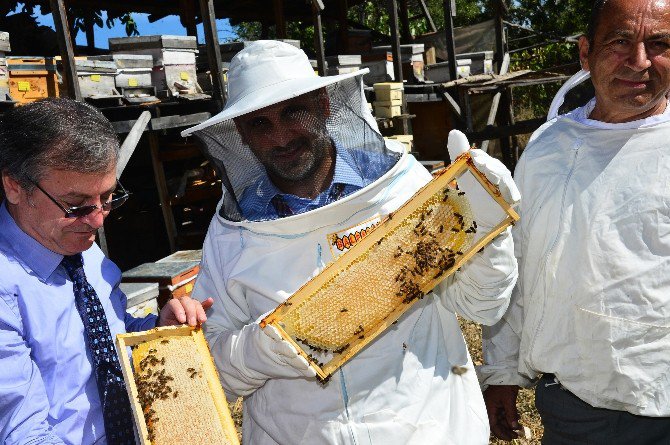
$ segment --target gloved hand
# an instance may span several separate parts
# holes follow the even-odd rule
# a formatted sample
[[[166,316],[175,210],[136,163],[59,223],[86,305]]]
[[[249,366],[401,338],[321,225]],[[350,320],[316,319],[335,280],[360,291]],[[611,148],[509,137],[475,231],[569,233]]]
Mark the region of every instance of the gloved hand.
[[[294,346],[284,340],[276,329],[270,325],[266,325],[262,330],[257,322],[244,327],[237,340],[243,342],[242,348],[236,348],[244,356],[240,357],[246,367],[269,378],[278,378],[315,377],[316,373],[308,364],[307,360],[300,356]]]
[[[448,142],[448,151],[452,161],[468,150],[476,167],[486,176],[489,181],[498,187],[504,199],[512,205],[520,201],[521,196],[509,170],[498,160],[479,149],[471,149],[466,136],[458,130],[453,130],[449,133]],[[478,226],[490,229],[497,225],[504,217],[504,212],[496,205],[492,203],[490,197],[484,188],[480,185],[475,177],[467,173],[457,180],[459,189],[465,192],[469,200],[474,219],[477,221]]]

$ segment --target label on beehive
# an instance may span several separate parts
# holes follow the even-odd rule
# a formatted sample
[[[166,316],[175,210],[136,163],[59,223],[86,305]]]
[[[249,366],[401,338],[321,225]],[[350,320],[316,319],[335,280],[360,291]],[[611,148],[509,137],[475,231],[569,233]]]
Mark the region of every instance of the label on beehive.
[[[19,81],[18,84],[18,90],[21,92],[29,92],[31,88],[30,83],[31,82],[25,81]]]
[[[133,87],[137,87],[138,85],[138,80],[135,78],[129,78],[128,81],[128,86]]]
[[[186,81],[190,80],[189,79],[189,73],[187,72],[182,71],[181,73],[180,71],[180,79]]]
[[[90,80],[94,82],[100,82],[101,80],[101,75],[97,74],[93,74],[90,76]]]

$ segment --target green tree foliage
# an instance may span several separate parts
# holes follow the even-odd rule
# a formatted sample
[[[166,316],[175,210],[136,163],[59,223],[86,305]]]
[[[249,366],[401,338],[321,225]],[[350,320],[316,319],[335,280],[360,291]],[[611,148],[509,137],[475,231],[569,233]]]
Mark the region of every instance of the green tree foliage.
[[[85,8],[68,7],[67,13],[71,23],[71,30],[74,38],[78,31],[86,31],[87,27],[92,26],[102,28],[104,25],[111,29],[115,24],[117,20],[125,27],[125,31],[128,36],[140,34],[137,25],[132,16],[129,12],[119,12],[121,13],[108,12],[107,19],[103,22],[102,10],[93,10]],[[0,4],[0,16],[5,16],[17,9],[32,15],[37,11],[42,15],[51,14],[51,9],[49,0],[3,0]]]
[[[349,10],[349,19],[366,27],[383,34],[390,34],[388,15],[388,0],[372,0],[353,7]],[[457,15],[454,19],[454,26],[463,26],[480,22],[491,18],[493,15],[489,0],[456,0],[456,7]],[[426,5],[435,24],[438,29],[444,29],[444,0],[425,0]],[[421,19],[410,22],[410,31],[414,36],[423,34],[430,31],[429,25],[425,19]],[[418,16],[421,12],[419,2],[415,0],[408,0],[409,16]]]
[[[577,45],[567,42],[565,37],[577,35],[586,31],[593,0],[503,0],[506,7],[505,20],[515,26],[507,26],[508,43],[511,53],[511,70],[549,70],[572,74],[578,69],[578,56]],[[558,88],[559,84],[545,84],[516,90],[514,94],[515,110],[526,118],[543,115]],[[349,22],[385,35],[390,34],[387,0],[370,0],[349,9]],[[498,0],[456,0],[455,26],[465,26],[481,22],[494,17]],[[287,26],[289,38],[299,38],[305,46],[311,49],[313,44],[313,28],[310,23],[291,23]],[[234,27],[240,40],[252,40],[261,37],[261,25],[256,23],[242,23]],[[438,29],[444,29],[444,0],[424,0]],[[411,33],[416,36],[430,31],[426,20],[420,19],[411,22]],[[408,0],[409,16],[419,15],[420,9],[417,0]],[[269,39],[274,37],[272,26],[268,34]]]
[[[509,28],[510,49],[518,51],[512,53],[511,70],[549,70],[571,74],[577,71],[579,62],[577,44],[566,42],[565,37],[578,35],[586,31],[591,10],[592,0],[562,0],[551,2],[543,0],[516,0],[514,6],[509,9],[508,21],[532,29],[538,34],[534,35],[518,28]],[[515,110],[527,117],[544,115],[551,100],[559,88],[559,84],[545,84],[519,90],[515,95]]]

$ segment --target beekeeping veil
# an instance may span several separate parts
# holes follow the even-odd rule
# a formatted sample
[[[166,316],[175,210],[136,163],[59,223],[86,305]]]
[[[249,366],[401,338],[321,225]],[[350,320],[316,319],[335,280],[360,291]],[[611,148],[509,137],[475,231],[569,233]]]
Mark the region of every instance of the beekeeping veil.
[[[334,76],[320,77],[316,75],[304,52],[286,43],[274,41],[257,41],[239,52],[231,61],[228,77],[229,98],[223,111],[203,123],[182,132],[182,136],[193,135],[216,165],[222,176],[223,194],[220,215],[231,221],[257,221],[276,218],[280,215],[266,215],[249,209],[267,203],[277,208],[275,198],[269,195],[279,191],[281,196],[286,196],[280,181],[288,178],[293,184],[313,180],[328,187],[330,175],[334,174],[335,178],[348,178],[356,186],[363,187],[373,182],[389,170],[400,157],[400,153],[387,148],[363,95],[362,76],[367,70]],[[331,193],[318,205],[326,205],[344,196],[340,187],[336,193]],[[335,162],[331,170],[321,168],[325,158]]]

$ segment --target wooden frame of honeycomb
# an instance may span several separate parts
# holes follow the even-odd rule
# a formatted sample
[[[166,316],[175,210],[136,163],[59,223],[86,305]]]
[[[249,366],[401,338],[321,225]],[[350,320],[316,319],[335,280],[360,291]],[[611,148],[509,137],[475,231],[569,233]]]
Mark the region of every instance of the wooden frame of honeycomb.
[[[215,366],[202,331],[188,326],[159,327],[150,331],[117,335],[116,345],[141,445],[168,445],[202,443],[213,443],[229,445],[239,445],[238,437]],[[127,351],[130,346],[132,353],[132,367]]]
[[[376,228],[303,286],[261,321],[261,328],[268,324],[276,328],[285,340],[292,344],[316,372],[319,379],[325,381],[341,366],[392,324],[413,304],[461,266],[466,261],[520,217],[503,198],[498,190],[475,166],[469,154],[465,153],[447,168],[436,174],[434,178],[393,214],[388,215]],[[456,179],[467,172],[471,173],[501,209],[501,222],[474,242],[477,225],[470,213],[469,204],[462,191],[457,188]],[[374,274],[365,273],[365,268],[374,268]],[[365,275],[368,280],[362,284],[358,278]]]

